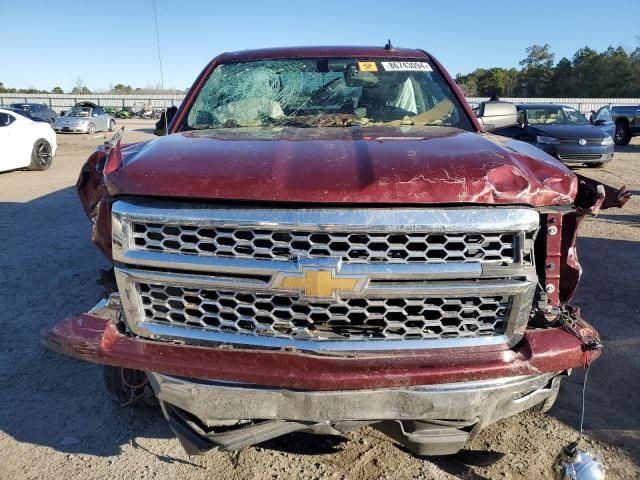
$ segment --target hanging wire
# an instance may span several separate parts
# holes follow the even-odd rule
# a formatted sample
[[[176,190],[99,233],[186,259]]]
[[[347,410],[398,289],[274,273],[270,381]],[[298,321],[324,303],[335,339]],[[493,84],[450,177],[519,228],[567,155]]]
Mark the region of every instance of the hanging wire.
[[[152,0],[155,27],[156,35],[156,42],[159,67],[161,84],[161,88],[164,93],[164,81],[163,68],[161,54],[158,23],[156,1]],[[164,134],[168,136],[168,131],[169,125],[167,112],[168,110],[167,104],[165,101],[164,112]]]
[[[585,408],[586,388],[589,370],[590,368],[590,363],[587,365],[583,382],[582,395],[582,403],[581,416],[579,434],[577,441],[581,440],[583,433],[583,428],[585,413]]]
[[[160,75],[161,85],[161,89],[164,90],[164,84],[163,69],[161,55],[159,36],[159,32],[157,14],[156,1],[152,0],[153,9],[155,25],[156,36],[157,46],[157,52],[159,64]]]

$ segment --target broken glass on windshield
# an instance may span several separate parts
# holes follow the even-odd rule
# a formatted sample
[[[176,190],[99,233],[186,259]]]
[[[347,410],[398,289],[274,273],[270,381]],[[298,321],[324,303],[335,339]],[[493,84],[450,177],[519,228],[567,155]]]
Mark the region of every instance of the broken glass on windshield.
[[[190,129],[279,126],[316,127],[339,127],[385,125],[451,126],[470,130],[470,123],[443,77],[425,61],[400,61],[388,62],[371,59],[319,59],[263,60],[219,65],[211,74],[199,92],[187,115],[186,126]]]

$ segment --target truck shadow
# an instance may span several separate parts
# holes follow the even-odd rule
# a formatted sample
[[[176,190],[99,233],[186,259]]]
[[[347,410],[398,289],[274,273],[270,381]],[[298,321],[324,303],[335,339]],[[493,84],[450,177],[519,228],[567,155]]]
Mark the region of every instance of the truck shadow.
[[[104,390],[100,366],[74,360],[47,350],[39,344],[40,331],[61,319],[88,310],[101,298],[101,287],[96,283],[98,268],[108,268],[108,263],[90,241],[90,225],[83,213],[74,189],[69,187],[25,203],[0,202],[0,230],[4,240],[0,255],[0,296],[2,332],[0,336],[0,361],[3,367],[0,377],[0,429],[20,442],[49,446],[54,450],[103,456],[117,455],[121,450],[121,446],[132,442],[135,437],[168,438],[172,435],[158,409],[123,408],[111,402]]]
[[[614,149],[614,153],[636,153],[640,152],[640,144],[631,144],[624,146],[616,145]]]
[[[640,465],[640,397],[635,386],[636,379],[640,378],[640,359],[637,354],[640,348],[640,317],[637,306],[638,285],[635,279],[640,268],[639,242],[593,238],[578,238],[578,253],[584,272],[574,302],[580,306],[585,319],[597,328],[604,343],[604,352],[600,359],[594,363],[590,370],[586,392],[585,431],[597,439],[625,449],[636,463]],[[579,429],[584,369],[578,369],[563,382],[557,402],[549,413],[574,428]],[[606,220],[640,225],[638,216],[609,215],[604,213],[600,216]]]
[[[604,221],[633,227],[640,228],[640,215],[620,215],[604,213],[600,213],[598,216],[598,219]],[[631,192],[634,196],[638,194],[637,192]]]

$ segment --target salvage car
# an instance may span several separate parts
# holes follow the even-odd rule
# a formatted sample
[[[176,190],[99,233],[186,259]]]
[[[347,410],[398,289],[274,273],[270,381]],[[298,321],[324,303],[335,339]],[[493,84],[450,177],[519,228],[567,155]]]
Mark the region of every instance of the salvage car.
[[[24,111],[28,113],[30,118],[34,119],[37,118],[47,122],[53,124],[58,117],[58,115],[53,109],[48,106],[44,104],[34,103],[13,103],[9,106],[13,109],[19,109]]]
[[[50,125],[45,122],[31,120],[21,113],[17,113],[11,110],[0,109],[0,171],[5,171],[26,168],[30,170],[47,170],[51,165],[57,149],[56,137]]]
[[[92,134],[99,131],[114,131],[116,127],[115,119],[99,106],[91,102],[80,102],[70,109],[64,116],[59,118],[53,125],[55,132],[76,133],[85,133]]]
[[[595,360],[602,350],[598,335],[570,302],[581,272],[575,248],[576,229],[585,216],[626,201],[628,194],[577,176],[543,151],[528,144],[486,132],[517,123],[515,105],[490,101],[478,119],[443,66],[426,51],[388,47],[317,47],[252,50],[219,55],[206,67],[169,123],[167,134],[150,141],[124,145],[121,131],[89,157],[76,183],[80,199],[93,225],[92,239],[115,267],[103,279],[108,295],[89,312],[62,320],[44,334],[42,343],[58,352],[103,365],[107,389],[113,398],[126,405],[155,394],[173,432],[190,454],[216,449],[235,450],[295,431],[339,434],[368,425],[383,431],[418,455],[454,454],[492,422],[528,409],[547,410],[553,404],[563,377]]]
[[[493,133],[518,139],[533,144],[564,163],[571,164],[581,164],[597,168],[612,160],[614,152],[613,128],[607,125],[594,125],[583,115],[577,110],[571,107],[554,104],[523,104],[517,105],[518,115],[518,125],[507,128],[497,130]]]

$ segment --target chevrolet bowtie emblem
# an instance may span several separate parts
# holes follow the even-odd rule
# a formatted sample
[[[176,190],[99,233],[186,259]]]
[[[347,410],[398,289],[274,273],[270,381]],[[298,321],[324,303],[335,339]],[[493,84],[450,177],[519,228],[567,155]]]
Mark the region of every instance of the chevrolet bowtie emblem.
[[[272,288],[276,288],[291,290],[301,290],[304,297],[323,298],[334,298],[336,291],[349,291],[354,292],[362,289],[366,281],[367,277],[363,275],[345,276],[338,275],[335,269],[307,268],[303,266],[302,273],[296,273],[282,272],[277,275],[272,284]]]

